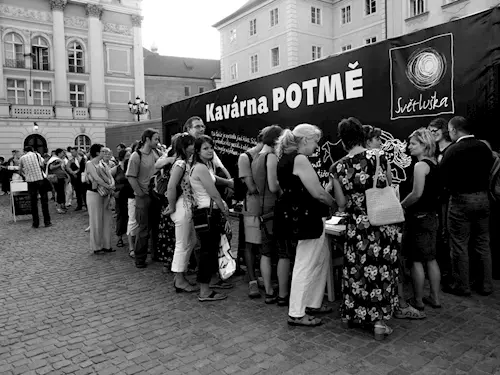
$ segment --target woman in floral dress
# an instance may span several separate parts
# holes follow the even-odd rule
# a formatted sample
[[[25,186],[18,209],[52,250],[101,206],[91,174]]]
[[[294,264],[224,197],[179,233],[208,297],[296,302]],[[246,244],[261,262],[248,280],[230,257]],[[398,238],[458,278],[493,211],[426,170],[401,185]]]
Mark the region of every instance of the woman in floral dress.
[[[372,226],[368,221],[365,195],[365,191],[373,186],[373,179],[376,167],[376,153],[379,152],[381,170],[378,177],[377,187],[384,187],[391,182],[391,172],[383,151],[368,150],[363,146],[365,138],[362,125],[356,118],[351,118],[340,121],[339,134],[348,155],[332,166],[330,176],[336,199],[340,209],[344,209],[347,214],[347,233],[344,252],[344,264],[342,280],[343,301],[341,307],[341,316],[343,324],[355,323],[373,326],[376,339],[382,339],[393,331],[386,323],[391,317],[398,303],[397,284],[399,275],[398,252],[400,248],[400,227],[396,225]]]

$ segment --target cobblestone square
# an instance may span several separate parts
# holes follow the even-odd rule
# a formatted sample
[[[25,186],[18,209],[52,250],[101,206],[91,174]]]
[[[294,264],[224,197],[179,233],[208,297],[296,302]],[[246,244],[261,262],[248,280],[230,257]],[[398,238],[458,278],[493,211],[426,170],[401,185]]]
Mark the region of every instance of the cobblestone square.
[[[303,374],[500,374],[500,284],[496,282],[496,293],[488,297],[461,298],[443,294],[443,310],[426,309],[427,319],[420,321],[391,320],[394,334],[382,342],[375,341],[367,331],[341,329],[337,313],[326,316],[324,325],[316,328],[291,328],[286,324],[287,309],[265,305],[263,299],[249,300],[243,277],[237,278],[227,300],[216,303],[199,303],[195,295],[174,293],[172,277],[162,274],[160,263],[150,263],[147,269],[136,269],[125,248],[118,248],[116,253],[95,255],[88,250],[88,234],[84,232],[88,222],[86,212],[72,212],[62,216],[52,212],[53,227],[32,229],[30,217],[23,217],[16,224],[11,219],[8,195],[0,198],[0,374],[191,374],[195,375],[222,374],[252,375]]]

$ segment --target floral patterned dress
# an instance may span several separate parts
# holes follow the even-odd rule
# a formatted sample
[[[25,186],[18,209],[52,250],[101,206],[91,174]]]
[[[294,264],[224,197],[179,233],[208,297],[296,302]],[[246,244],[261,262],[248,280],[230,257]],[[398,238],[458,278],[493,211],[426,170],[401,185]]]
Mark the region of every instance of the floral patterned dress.
[[[171,215],[165,213],[168,207],[168,201],[166,197],[161,201],[161,210],[158,231],[158,240],[157,247],[158,251],[157,255],[159,261],[163,262],[165,270],[170,270],[175,248],[175,225],[170,216]],[[170,179],[170,174],[172,165],[171,163],[164,167],[163,171]]]
[[[398,254],[400,250],[401,238],[400,234],[401,228],[397,225],[371,226],[368,220],[365,196],[365,191],[373,186],[373,178],[376,166],[376,151],[380,156],[381,171],[376,185],[381,188],[387,186],[386,172],[387,160],[383,151],[369,150],[352,156],[348,155],[332,166],[331,171],[334,177],[340,182],[347,201],[346,211],[347,215],[346,240],[344,250],[344,263],[342,281],[343,300],[341,307],[341,317],[357,323],[368,324],[380,320],[389,320],[398,303],[397,286],[399,275],[399,265]]]

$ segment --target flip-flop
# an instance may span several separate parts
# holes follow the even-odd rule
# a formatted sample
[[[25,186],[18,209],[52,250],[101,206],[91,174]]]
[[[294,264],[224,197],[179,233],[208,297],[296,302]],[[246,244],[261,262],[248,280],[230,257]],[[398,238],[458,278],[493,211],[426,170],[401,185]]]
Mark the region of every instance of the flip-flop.
[[[439,309],[443,307],[441,306],[443,305],[434,303],[434,302],[431,298],[426,296],[427,297],[423,297],[422,302],[423,300],[423,303],[428,305],[435,309]]]
[[[308,326],[313,327],[321,325],[322,323],[321,319],[313,317],[308,315],[304,315],[304,316],[300,318],[288,317],[288,325],[295,326]]]
[[[223,300],[227,298],[227,295],[213,291],[212,291],[210,295],[205,297],[199,296],[198,295],[198,300],[201,302],[216,301]]]

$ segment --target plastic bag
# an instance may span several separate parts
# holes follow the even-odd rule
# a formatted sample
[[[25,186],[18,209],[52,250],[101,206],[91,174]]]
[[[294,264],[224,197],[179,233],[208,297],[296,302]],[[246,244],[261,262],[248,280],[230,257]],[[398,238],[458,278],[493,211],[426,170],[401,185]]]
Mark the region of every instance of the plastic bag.
[[[236,270],[236,264],[235,255],[232,254],[229,242],[226,235],[224,233],[221,237],[219,248],[218,257],[219,273],[222,280],[226,280],[234,274]]]

